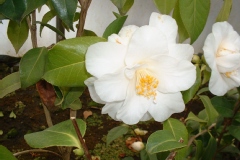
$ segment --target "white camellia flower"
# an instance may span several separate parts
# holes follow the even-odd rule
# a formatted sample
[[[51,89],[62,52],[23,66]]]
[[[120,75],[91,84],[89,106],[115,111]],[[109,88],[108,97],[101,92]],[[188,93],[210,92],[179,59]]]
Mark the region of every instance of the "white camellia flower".
[[[204,54],[206,61],[211,69],[211,75],[209,84],[209,88],[212,93],[218,96],[222,96],[229,90],[240,85],[240,37],[237,32],[233,30],[232,26],[227,22],[218,22],[213,25],[212,29],[212,33],[209,34],[205,41],[203,49],[204,50]]]
[[[192,46],[188,44],[176,44],[177,30],[177,25],[175,21],[172,17],[165,15],[161,15],[157,13],[152,13],[149,24],[141,27],[133,26],[127,26],[122,28],[118,35],[114,34],[109,37],[108,42],[100,42],[90,46],[86,54],[86,65],[87,71],[94,76],[84,81],[89,89],[90,94],[93,100],[99,103],[105,104],[102,110],[102,114],[109,114],[113,119],[121,121],[127,124],[135,124],[141,121],[146,121],[153,118],[157,121],[161,122],[167,119],[174,113],[182,112],[185,107],[180,91],[187,90],[194,84],[196,77],[196,73],[195,66],[190,62],[194,51]]]

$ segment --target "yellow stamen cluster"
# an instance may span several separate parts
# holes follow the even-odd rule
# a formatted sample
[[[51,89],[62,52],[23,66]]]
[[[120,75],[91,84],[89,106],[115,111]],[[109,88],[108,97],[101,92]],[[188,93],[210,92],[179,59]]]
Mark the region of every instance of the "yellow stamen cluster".
[[[153,98],[154,101],[156,98],[157,93],[156,92],[159,82],[158,79],[157,79],[146,71],[147,70],[140,70],[136,71],[137,76],[136,89],[137,94],[138,94],[145,97],[149,99],[149,98]]]
[[[229,78],[233,75],[237,75],[237,73],[234,69],[234,71],[224,73],[227,78]]]
[[[218,50],[218,51],[216,55],[218,57],[224,56],[226,53],[223,52],[227,52],[226,51],[231,54],[235,54],[236,52],[237,51],[228,50],[230,49],[221,48],[219,49]]]

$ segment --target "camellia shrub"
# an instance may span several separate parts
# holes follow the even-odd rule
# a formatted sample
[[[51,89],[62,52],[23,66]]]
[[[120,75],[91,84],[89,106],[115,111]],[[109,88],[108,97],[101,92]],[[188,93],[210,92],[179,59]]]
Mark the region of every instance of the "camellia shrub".
[[[102,36],[97,36],[94,31],[86,30],[84,26],[88,9],[92,0],[0,0],[0,21],[9,21],[7,32],[8,37],[17,53],[25,42],[30,31],[31,41],[33,47],[22,56],[19,65],[19,70],[3,78],[0,82],[0,99],[13,91],[35,85],[42,102],[49,128],[39,132],[27,134],[23,137],[31,148],[45,148],[57,145],[63,159],[70,159],[70,155],[73,151],[77,157],[82,156],[89,160],[95,158],[90,155],[83,138],[87,127],[84,121],[76,118],[76,112],[81,109],[81,102],[79,98],[87,87],[93,101],[102,105],[101,114],[107,114],[116,121],[121,121],[124,125],[117,126],[109,131],[107,137],[107,144],[132,130],[131,126],[143,121],[153,120],[162,123],[163,127],[149,136],[146,142],[142,142],[140,135],[145,135],[147,131],[139,129],[134,130],[135,136],[126,140],[127,146],[133,151],[139,153],[142,160],[172,159],[179,160],[189,159],[194,160],[226,159],[228,157],[236,159],[240,157],[239,145],[240,135],[240,102],[239,97],[240,75],[240,36],[228,21],[234,1],[230,0],[225,0],[215,22],[212,26],[212,32],[205,37],[205,41],[202,47],[204,53],[196,53],[192,44],[196,41],[203,30],[210,14],[211,0],[152,0],[159,12],[152,12],[149,18],[149,23],[139,27],[135,24],[124,25],[128,12],[134,4],[134,0],[111,0],[120,13],[112,12],[116,18],[105,30]],[[56,43],[50,46],[38,47],[37,28],[36,24],[40,24],[40,33],[43,32],[43,27],[48,27],[61,38]],[[57,106],[63,109],[70,109],[70,120],[53,125],[49,114],[48,107]],[[200,101],[205,108],[198,113],[193,113],[192,108],[188,108],[189,114],[180,119],[173,118],[171,114],[184,112],[187,103],[193,104]],[[0,159],[16,159],[6,147],[0,145]],[[36,14],[45,5],[50,9],[43,17],[42,21],[36,21]],[[76,30],[76,38],[66,39],[63,30]],[[59,27],[52,26],[48,22],[55,17],[61,22]],[[124,157],[125,160],[133,158],[131,157]],[[80,5],[80,12],[77,10]],[[74,22],[78,22],[75,27]]]

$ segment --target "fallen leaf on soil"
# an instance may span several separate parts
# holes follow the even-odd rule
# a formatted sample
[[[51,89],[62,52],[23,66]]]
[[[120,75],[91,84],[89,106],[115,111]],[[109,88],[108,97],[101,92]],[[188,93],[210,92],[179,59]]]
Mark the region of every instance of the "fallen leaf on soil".
[[[86,119],[93,114],[92,111],[87,110],[83,112],[83,116],[85,120]]]

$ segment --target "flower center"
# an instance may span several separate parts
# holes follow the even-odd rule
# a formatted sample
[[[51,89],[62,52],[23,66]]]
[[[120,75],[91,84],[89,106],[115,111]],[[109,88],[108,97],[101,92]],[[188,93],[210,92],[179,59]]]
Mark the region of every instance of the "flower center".
[[[219,48],[217,53],[216,56],[219,57],[224,56],[229,54],[233,54],[237,53],[237,51],[233,51],[229,49],[223,48]]]
[[[224,73],[227,78],[229,78],[233,75],[237,75],[237,73],[234,69],[234,71]]]
[[[153,98],[153,100],[156,100],[156,95],[157,95],[156,91],[159,83],[158,79],[157,79],[148,72],[148,71],[144,69],[140,69],[136,71],[137,79],[136,86],[136,90],[137,94],[145,97],[149,99],[149,98]]]

